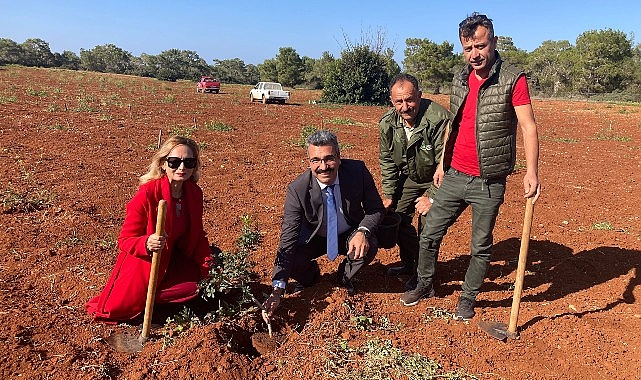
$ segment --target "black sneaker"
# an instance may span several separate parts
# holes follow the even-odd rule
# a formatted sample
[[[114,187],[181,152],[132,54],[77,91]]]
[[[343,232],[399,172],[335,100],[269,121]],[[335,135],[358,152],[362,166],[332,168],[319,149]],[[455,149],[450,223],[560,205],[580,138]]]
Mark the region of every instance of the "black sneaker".
[[[421,299],[434,297],[435,293],[431,284],[427,285],[419,282],[416,287],[412,290],[407,291],[400,297],[401,303],[405,306],[413,306],[419,303]]]
[[[464,297],[460,297],[455,315],[455,319],[460,320],[467,321],[472,319],[475,315],[474,308],[475,304],[475,300],[468,298]]]

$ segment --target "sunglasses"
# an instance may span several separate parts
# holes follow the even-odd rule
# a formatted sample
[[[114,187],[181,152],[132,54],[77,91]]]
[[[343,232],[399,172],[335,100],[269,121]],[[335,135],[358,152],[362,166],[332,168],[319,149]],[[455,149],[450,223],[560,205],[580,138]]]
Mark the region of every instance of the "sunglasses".
[[[192,169],[196,167],[197,163],[197,159],[195,158],[187,158],[183,159],[176,157],[168,157],[166,158],[167,166],[172,169],[177,169],[182,165],[180,164],[184,164],[184,167],[188,169]]]

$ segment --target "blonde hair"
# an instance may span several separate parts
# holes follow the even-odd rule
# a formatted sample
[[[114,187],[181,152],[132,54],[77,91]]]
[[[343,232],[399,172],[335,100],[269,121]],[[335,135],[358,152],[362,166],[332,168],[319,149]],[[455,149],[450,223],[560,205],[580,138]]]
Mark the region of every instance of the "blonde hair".
[[[193,182],[197,182],[201,175],[202,162],[201,159],[198,145],[194,140],[180,136],[172,136],[163,144],[153,157],[148,169],[148,172],[140,177],[140,183],[141,185],[150,181],[161,178],[166,173],[162,167],[165,162],[167,157],[176,146],[184,145],[190,148],[193,154],[196,159],[197,163],[190,178]]]

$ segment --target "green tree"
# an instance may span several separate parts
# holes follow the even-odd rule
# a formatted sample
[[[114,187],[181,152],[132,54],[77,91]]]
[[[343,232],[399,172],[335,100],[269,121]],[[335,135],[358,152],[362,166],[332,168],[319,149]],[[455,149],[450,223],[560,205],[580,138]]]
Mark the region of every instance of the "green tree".
[[[323,88],[330,68],[336,61],[332,54],[326,51],[324,51],[320,59],[315,59],[307,57],[302,58],[305,67],[304,76],[304,83],[307,88],[315,89],[319,89]]]
[[[158,67],[159,65],[157,56],[142,53],[140,57],[134,57],[131,62],[131,74],[144,77],[157,77]]]
[[[49,44],[41,39],[35,38],[30,38],[21,44],[22,54],[21,64],[26,66],[43,67],[52,67],[54,63],[54,57],[50,49]]]
[[[275,60],[276,60],[276,68],[279,82],[284,86],[292,87],[302,82],[304,69],[303,63],[296,50],[290,47],[286,47],[284,48],[280,48]]]
[[[252,64],[248,64],[246,67],[246,82],[244,83],[250,84],[254,84],[260,81],[260,74],[257,66]]]
[[[108,73],[126,74],[131,72],[133,68],[132,62],[133,58],[132,54],[112,44],[95,46],[92,50],[89,50],[80,49],[80,67],[86,70]]]
[[[535,85],[535,89],[549,95],[557,96],[569,92],[572,86],[573,58],[573,48],[569,41],[565,40],[557,41],[546,40],[529,55],[529,60],[527,69],[530,74],[529,78]]]
[[[497,41],[497,51],[499,52],[502,59],[520,68],[525,70],[527,66],[528,60],[528,53],[524,50],[517,48],[514,43],[511,37],[502,36],[498,36]]]
[[[641,42],[633,49],[633,78],[630,84],[627,89],[627,93],[628,92],[635,95],[634,99],[637,101],[641,101]]]
[[[156,72],[156,78],[169,81],[175,81],[179,79],[183,79],[195,81],[199,79],[202,74],[209,73],[210,68],[206,63],[196,52],[188,50],[169,49],[160,53],[156,58],[157,71]]]
[[[418,80],[424,90],[435,93],[439,93],[441,88],[445,86],[449,86],[453,77],[453,68],[457,62],[457,58],[453,52],[454,45],[446,41],[438,45],[428,39],[407,38],[406,41],[405,58],[403,62],[406,72],[415,76]]]
[[[23,54],[21,46],[14,41],[9,39],[4,38],[0,38],[0,65],[12,64],[16,64],[20,63]]]
[[[304,88],[311,89],[317,89],[321,88],[321,79],[314,75],[314,68],[316,60],[310,57],[304,56],[301,58],[303,67],[302,75],[303,77],[301,83]]]
[[[275,59],[266,59],[263,63],[258,65],[258,70],[260,75],[260,79],[263,81],[275,82],[279,81],[278,76],[277,64]]]
[[[361,45],[342,50],[341,57],[335,64],[331,65],[324,88],[323,101],[341,103],[386,104],[388,97],[388,85],[390,77],[387,71],[387,62],[385,57],[379,53],[371,50],[369,46]]]
[[[394,50],[390,48],[386,48],[381,54],[385,62],[386,69],[387,73],[390,78],[401,72],[400,67],[393,57],[394,55]]]
[[[78,70],[80,67],[80,58],[73,52],[66,50],[61,53],[53,53],[54,59],[54,66],[66,69],[74,70]]]
[[[222,83],[228,83],[251,84],[259,80],[254,66],[254,71],[250,70],[249,66],[245,64],[242,60],[238,58],[223,60],[214,60],[212,67],[212,75],[219,79]]]
[[[633,65],[632,41],[622,32],[610,29],[595,31],[587,31],[578,36],[576,42],[576,61],[575,66],[577,77],[575,84],[575,89],[584,94],[588,95],[598,93],[609,93],[626,87],[632,81],[633,73],[630,69]]]

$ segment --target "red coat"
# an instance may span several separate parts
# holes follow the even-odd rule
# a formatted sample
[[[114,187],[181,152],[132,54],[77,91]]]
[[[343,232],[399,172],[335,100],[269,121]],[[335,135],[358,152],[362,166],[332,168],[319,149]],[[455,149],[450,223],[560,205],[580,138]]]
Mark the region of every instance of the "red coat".
[[[147,238],[155,232],[158,204],[161,199],[167,200],[167,212],[165,228],[168,234],[166,247],[163,249],[158,274],[158,285],[163,282],[176,242],[171,233],[175,218],[175,202],[171,195],[168,178],[164,176],[160,179],[151,181],[140,186],[137,192],[126,207],[126,216],[118,240],[120,252],[110,277],[101,294],[88,301],[86,307],[89,314],[93,315],[95,320],[113,321],[118,320],[127,320],[135,317],[144,311],[147,288],[150,276],[151,258],[146,249]],[[200,270],[199,279],[205,278],[209,270],[210,247],[202,224],[203,206],[203,193],[199,186],[191,181],[185,181],[183,188],[183,203],[188,211],[189,227],[181,254],[192,260]]]

